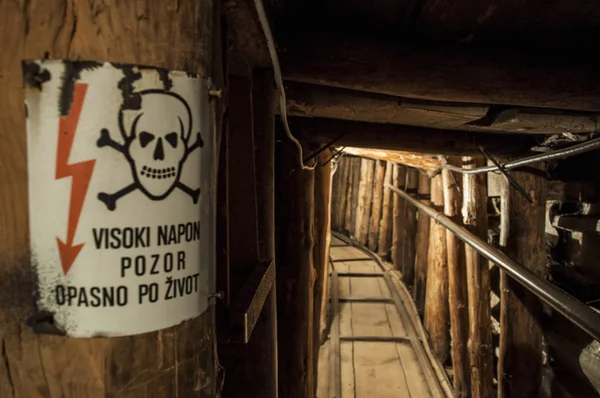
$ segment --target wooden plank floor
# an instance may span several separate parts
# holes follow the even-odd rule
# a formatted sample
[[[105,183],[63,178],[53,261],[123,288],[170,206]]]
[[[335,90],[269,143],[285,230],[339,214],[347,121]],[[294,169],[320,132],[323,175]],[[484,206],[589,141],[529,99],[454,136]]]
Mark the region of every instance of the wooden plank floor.
[[[331,258],[331,272],[336,274],[337,285],[333,308],[337,307],[337,314],[332,314],[333,332],[321,348],[319,356],[318,398],[416,398],[443,397],[435,384],[424,370],[412,345],[414,341],[408,333],[384,275],[384,270],[362,250],[348,245],[340,239],[332,237]],[[337,383],[341,385],[341,396],[337,396],[336,390]],[[337,376],[342,380],[336,383]]]

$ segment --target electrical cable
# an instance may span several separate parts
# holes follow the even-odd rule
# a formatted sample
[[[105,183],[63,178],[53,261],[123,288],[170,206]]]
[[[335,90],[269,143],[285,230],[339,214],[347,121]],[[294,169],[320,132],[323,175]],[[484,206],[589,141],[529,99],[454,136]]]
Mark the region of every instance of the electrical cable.
[[[254,0],[254,3],[261,28],[265,37],[267,46],[274,72],[275,81],[280,97],[280,115],[285,132],[288,137],[296,146],[299,152],[299,163],[302,170],[314,170],[319,162],[315,159],[314,164],[310,166],[305,165],[303,158],[303,151],[302,146],[292,133],[289,126],[287,116],[287,103],[279,61],[274,41],[262,0]]]

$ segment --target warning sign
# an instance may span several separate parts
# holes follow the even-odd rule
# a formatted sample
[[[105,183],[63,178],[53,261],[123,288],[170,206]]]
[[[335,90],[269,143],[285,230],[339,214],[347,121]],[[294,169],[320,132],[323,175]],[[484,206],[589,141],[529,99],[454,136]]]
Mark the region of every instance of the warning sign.
[[[214,128],[206,83],[203,79],[183,72],[171,72],[160,69],[91,62],[37,61],[25,64],[29,183],[31,252],[38,279],[38,308],[53,314],[54,324],[68,335],[78,337],[131,335],[165,328],[198,316],[207,309],[214,268]]]

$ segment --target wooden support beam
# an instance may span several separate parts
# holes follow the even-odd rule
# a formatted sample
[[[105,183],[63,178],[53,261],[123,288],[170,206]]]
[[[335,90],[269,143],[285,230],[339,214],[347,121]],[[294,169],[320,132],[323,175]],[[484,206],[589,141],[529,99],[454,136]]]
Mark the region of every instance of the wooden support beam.
[[[295,135],[312,142],[326,143],[336,139],[336,145],[370,148],[380,148],[429,154],[454,155],[467,155],[480,154],[479,146],[482,146],[492,153],[498,155],[505,155],[524,152],[536,143],[536,136],[519,134],[498,134],[480,133],[409,126],[358,122],[328,119],[290,117],[291,128]]]
[[[428,255],[428,264],[424,322],[424,326],[428,333],[432,350],[440,362],[444,363],[448,357],[449,343],[449,315],[448,292],[448,276],[446,242],[446,229],[441,225],[430,219],[430,235]],[[431,198],[432,204],[438,211],[443,212],[444,204],[444,194],[441,174],[431,179]]]
[[[465,251],[467,282],[469,325],[468,347],[471,370],[471,397],[476,398],[488,398],[494,396],[493,377],[493,365],[494,355],[492,341],[492,330],[490,308],[490,273],[487,259],[480,255],[470,246],[466,244]],[[466,228],[483,239],[487,239],[487,208],[486,179],[484,174],[477,175],[463,175],[463,221]],[[462,159],[464,168],[473,168],[484,165],[485,161],[480,157],[466,157]]]
[[[385,172],[385,162],[380,160],[376,161],[374,177],[371,214],[369,223],[368,248],[375,253],[379,240],[380,225],[382,218],[383,191]]]
[[[388,257],[392,240],[393,222],[393,196],[395,196],[389,188],[384,188],[383,193],[382,208],[378,244],[378,254],[382,257]],[[394,171],[394,164],[388,161],[385,165],[384,185],[391,185]]]
[[[314,207],[314,238],[315,244],[313,253],[315,274],[314,293],[313,355],[314,362],[313,367],[313,380],[317,380],[318,363],[320,343],[322,339],[322,333],[326,328],[326,313],[329,294],[328,290],[329,272],[329,255],[331,227],[331,208],[332,180],[331,173],[332,163],[325,163],[332,155],[330,150],[326,150],[319,155],[318,164],[326,164],[322,166],[318,166],[315,170]],[[316,394],[316,383],[313,384],[315,390],[312,394]]]
[[[362,158],[354,158],[354,169],[352,183],[350,215],[350,220],[349,231],[352,235],[356,235],[357,232],[356,227],[357,214],[359,198],[359,190],[362,168]]]
[[[425,296],[427,280],[428,262],[429,237],[430,229],[430,217],[418,211],[417,216],[417,234],[416,243],[415,266],[415,276],[413,292],[416,306],[421,316],[423,316],[425,303]],[[431,187],[431,182],[429,178],[426,174],[420,173],[418,184],[418,196],[421,201],[427,205],[431,205],[430,197]]]
[[[352,210],[353,212],[352,202],[354,187],[355,175],[356,171],[356,165],[357,161],[360,162],[360,158],[349,158],[347,164],[349,170],[348,173],[347,189],[345,193],[346,197],[346,202],[344,218],[344,230],[350,232],[352,229]]]
[[[384,123],[460,130],[490,132],[508,132],[532,134],[550,134],[594,132],[597,128],[599,114],[592,112],[581,112],[539,108],[521,107],[504,107],[499,111],[485,104],[434,101],[405,98],[319,85],[286,82],[288,115],[295,116],[326,118],[377,123]]]
[[[337,165],[337,170],[334,175],[332,185],[333,183],[332,202],[332,229],[336,231],[341,231],[343,228],[346,206],[346,200],[348,185],[348,177],[350,169],[349,164],[349,159],[345,157],[342,157]]]
[[[283,72],[286,80],[364,91],[402,97],[457,102],[488,104],[500,104],[600,112],[600,83],[596,77],[599,63],[574,60],[551,52],[519,52],[494,48],[477,48],[462,46],[430,46],[373,40],[321,35],[312,38],[302,34],[302,40],[286,43],[286,51],[282,58]]]
[[[361,161],[361,173],[358,194],[358,204],[355,231],[356,229],[356,239],[363,247],[367,244],[370,221],[370,218],[372,203],[374,170],[375,162],[376,161],[362,158]]]
[[[210,75],[214,36],[221,33],[213,27],[214,14],[219,2],[183,0],[175,7],[147,7],[145,2],[137,10],[130,3],[114,2],[107,6],[93,1],[56,1],[34,0],[27,2],[0,2],[0,32],[3,54],[0,64],[0,104],[3,110],[0,116],[0,203],[0,304],[0,346],[2,353],[0,364],[0,394],[3,398],[53,396],[103,397],[116,395],[133,397],[148,396],[157,393],[167,396],[190,396],[209,397],[217,395],[214,344],[214,312],[212,308],[197,318],[163,330],[134,336],[86,339],[34,333],[24,322],[36,312],[34,270],[30,255],[26,129],[22,60],[53,59],[80,59],[153,66],[198,74],[203,77],[216,77]],[[90,190],[86,204],[94,199]],[[176,42],[178,46],[164,46],[168,42]],[[80,229],[77,234],[91,233]],[[70,188],[68,177],[64,182]]]
[[[543,332],[540,324],[543,313],[542,303],[531,293],[502,272],[501,281],[501,315],[500,326],[501,330],[498,369],[499,397],[537,396],[541,381],[542,349]],[[511,205],[510,222],[511,233],[508,241],[507,254],[516,261],[524,265],[540,277],[545,278],[547,274],[547,256],[545,242],[545,220],[547,183],[545,177],[530,173],[516,171],[511,174],[523,189],[530,194],[534,202],[530,203],[516,190],[510,189],[510,201]]]
[[[391,150],[371,149],[348,147],[344,147],[343,152],[349,154],[367,158],[393,162],[418,169],[424,170],[428,172],[432,172],[440,167],[440,162],[434,157],[415,153]]]
[[[405,200],[398,195],[394,194],[393,205],[393,228],[392,251],[392,262],[394,267],[399,270],[402,270],[402,263],[404,246],[403,243],[404,214]],[[404,190],[406,185],[406,167],[399,165],[395,165],[393,177],[393,185],[398,188]]]
[[[448,275],[449,307],[452,363],[454,376],[453,381],[454,392],[456,397],[470,397],[470,373],[469,358],[467,348],[469,324],[467,293],[467,282],[465,262],[465,244],[459,240],[453,232],[446,230],[446,240]],[[444,214],[458,224],[462,224],[461,210],[462,200],[462,181],[455,178],[450,170],[444,168],[442,175],[444,194]],[[460,158],[451,157],[447,159],[448,163],[457,166],[462,165]]]
[[[297,149],[290,140],[285,137],[283,132],[279,130],[279,140],[276,150],[276,223],[277,231],[286,231],[276,235],[278,330],[278,353],[279,397],[305,398],[314,395],[313,323],[314,319],[313,287],[314,205],[314,171],[302,170],[298,168]]]
[[[406,204],[404,208],[403,223],[403,239],[402,268],[402,277],[403,281],[407,286],[411,286],[414,281],[415,254],[416,228],[416,215],[417,211],[415,207],[410,205]],[[406,173],[406,190],[412,197],[417,197],[418,193],[418,186],[419,172],[413,168],[407,168]]]

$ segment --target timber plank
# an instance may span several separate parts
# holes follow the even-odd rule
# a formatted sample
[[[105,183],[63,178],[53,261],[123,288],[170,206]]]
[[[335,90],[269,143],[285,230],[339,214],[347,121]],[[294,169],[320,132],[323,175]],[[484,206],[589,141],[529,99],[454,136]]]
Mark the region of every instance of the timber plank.
[[[403,369],[395,349],[395,343],[379,342],[375,343],[369,342],[354,342],[354,359],[356,391],[356,398],[369,398],[373,397],[384,398],[410,398],[411,396]]]
[[[331,250],[330,255],[333,261],[348,260],[359,258],[365,258],[368,256],[363,252],[355,247],[349,246],[345,246],[341,247],[332,247]]]
[[[355,398],[355,389],[354,368],[353,364],[354,352],[354,342],[343,342],[340,344],[341,366],[341,372],[342,398]]]
[[[402,366],[407,382],[411,397],[417,397],[421,398],[431,397],[432,395],[426,379],[420,366],[416,355],[413,348],[406,344],[396,343],[396,350]]]
[[[375,261],[367,261],[338,262],[334,263],[335,270],[339,273],[349,273],[362,274],[383,273]]]
[[[365,277],[361,278],[351,278],[350,282],[351,288],[351,298],[390,298],[391,294],[389,290],[382,289],[380,283],[383,278],[377,277]]]
[[[351,317],[352,327],[352,336],[365,336],[388,337],[392,337],[392,330],[388,318],[386,310],[386,304],[376,303],[352,303]]]

